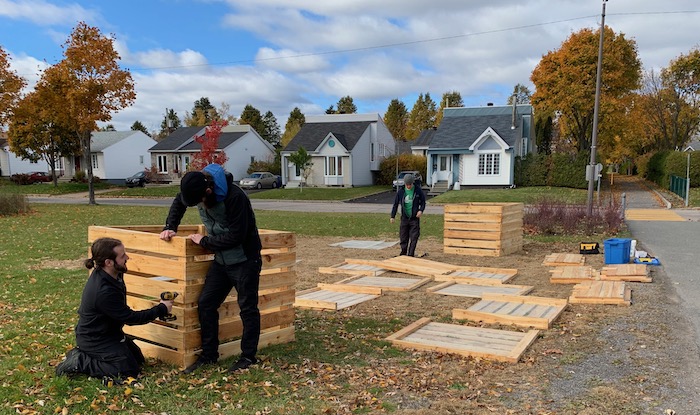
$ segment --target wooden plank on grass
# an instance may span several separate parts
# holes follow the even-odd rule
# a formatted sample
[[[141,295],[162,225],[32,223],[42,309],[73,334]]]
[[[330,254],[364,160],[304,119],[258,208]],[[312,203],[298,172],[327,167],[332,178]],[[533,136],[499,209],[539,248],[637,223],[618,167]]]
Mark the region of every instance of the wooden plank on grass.
[[[435,281],[454,281],[459,282],[461,281],[477,283],[477,284],[481,283],[485,285],[496,285],[506,283],[512,279],[517,274],[517,270],[513,269],[512,270],[495,268],[461,267],[458,268],[458,269],[447,274],[439,274],[434,276]]]
[[[631,288],[625,282],[617,281],[592,281],[590,282],[585,282],[575,285],[572,294],[569,298],[569,303],[588,304],[631,305]]]
[[[500,361],[516,363],[530,344],[535,340],[539,332],[538,330],[531,330],[526,333],[471,327],[452,324],[436,323],[424,318],[388,337],[387,340],[401,347],[422,350],[459,354],[465,356],[480,357]]]
[[[552,275],[550,277],[550,283],[555,284],[575,284],[587,281],[592,281],[600,279],[600,274],[591,267],[589,266],[561,266],[549,271]]]
[[[644,264],[620,264],[618,265],[609,265],[602,268],[600,274],[601,280],[610,281],[618,281],[641,282],[649,283],[653,281],[649,273],[649,267]]]
[[[474,284],[460,283],[453,281],[448,281],[436,286],[428,288],[427,291],[443,295],[449,295],[476,298],[480,298],[485,294],[495,294],[522,295],[526,294],[533,290],[533,286],[514,285],[508,284],[487,286]]]
[[[295,307],[315,309],[332,310],[338,310],[380,297],[378,295],[365,294],[349,292],[344,292],[325,290],[319,287],[297,293],[294,305]]]
[[[500,324],[513,324],[524,327],[532,327],[542,329],[549,329],[554,321],[563,312],[567,305],[567,300],[543,297],[503,295],[499,294],[483,294],[481,301],[467,309],[453,309],[453,318]]]
[[[400,256],[379,261],[375,260],[351,259],[345,259],[345,262],[355,264],[362,264],[376,266],[387,270],[425,277],[431,277],[437,274],[442,274],[450,272],[457,268],[456,266],[435,261],[406,256]]]
[[[333,286],[364,287],[376,288],[385,291],[411,291],[433,280],[429,277],[423,278],[407,278],[385,277],[354,276],[334,283]],[[322,287],[320,283],[318,287]]]
[[[553,253],[546,256],[543,262],[543,265],[550,266],[577,266],[584,265],[585,261],[585,257],[581,254],[561,253]]]
[[[370,265],[362,264],[350,264],[344,261],[343,263],[337,264],[327,267],[319,267],[318,272],[326,274],[345,274],[352,275],[375,276],[381,275],[387,271],[382,268]]]

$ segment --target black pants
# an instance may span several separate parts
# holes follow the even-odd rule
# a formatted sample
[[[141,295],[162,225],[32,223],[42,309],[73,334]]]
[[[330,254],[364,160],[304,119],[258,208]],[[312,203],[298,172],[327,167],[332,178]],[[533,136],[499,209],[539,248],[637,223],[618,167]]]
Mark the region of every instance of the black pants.
[[[401,251],[400,255],[415,256],[415,251],[420,234],[420,218],[409,218],[402,214],[399,232]]]
[[[257,351],[260,333],[260,313],[258,307],[258,294],[261,265],[261,259],[255,259],[232,265],[222,265],[214,261],[207,272],[203,289],[198,300],[198,309],[201,332],[202,349],[201,358],[214,361],[218,359],[219,333],[219,315],[218,310],[230,292],[232,288],[236,288],[238,301],[243,328],[241,343],[242,356],[254,359]]]
[[[65,360],[60,363],[56,368],[56,375],[66,375],[70,376],[80,374],[85,374],[94,377],[101,377],[105,376],[118,377],[138,376],[145,359],[140,349],[133,341],[130,337],[125,337],[122,341],[111,345],[103,350],[84,351],[77,347],[67,352]]]

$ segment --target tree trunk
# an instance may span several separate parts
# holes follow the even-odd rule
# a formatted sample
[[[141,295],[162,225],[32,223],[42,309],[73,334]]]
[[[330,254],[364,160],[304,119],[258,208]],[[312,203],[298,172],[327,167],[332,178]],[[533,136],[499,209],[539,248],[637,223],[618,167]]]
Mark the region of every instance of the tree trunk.
[[[89,205],[96,205],[95,195],[94,191],[93,174],[91,155],[91,131],[86,131],[81,134],[81,140],[83,149],[84,159],[87,166],[88,189],[89,195]]]

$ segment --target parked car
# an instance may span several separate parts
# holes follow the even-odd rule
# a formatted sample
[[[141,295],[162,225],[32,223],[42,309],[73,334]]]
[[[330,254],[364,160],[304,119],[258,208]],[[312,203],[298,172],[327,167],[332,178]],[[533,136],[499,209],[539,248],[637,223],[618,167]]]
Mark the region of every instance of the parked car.
[[[45,172],[32,172],[30,173],[29,174],[29,179],[30,184],[47,182],[51,182],[53,177],[49,174]]]
[[[139,187],[145,187],[145,183],[150,183],[150,180],[145,171],[140,171],[135,174],[126,179],[125,178],[125,183],[128,188]]]
[[[419,171],[401,171],[398,175],[396,180],[393,181],[392,186],[392,191],[397,191],[399,187],[403,187],[404,185],[403,177],[407,174],[412,174],[414,177],[414,184],[420,186],[422,185],[422,177]]]
[[[254,172],[248,177],[241,179],[239,184],[241,188],[248,189],[277,188],[281,186],[281,177],[273,174],[269,172]]]

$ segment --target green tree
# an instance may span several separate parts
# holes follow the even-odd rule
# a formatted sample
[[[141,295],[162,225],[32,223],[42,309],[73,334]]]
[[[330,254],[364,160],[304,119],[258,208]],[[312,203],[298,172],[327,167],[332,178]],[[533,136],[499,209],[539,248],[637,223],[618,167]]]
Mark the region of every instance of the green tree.
[[[410,113],[406,131],[406,137],[409,141],[417,138],[423,130],[431,128],[435,125],[437,114],[436,104],[427,92],[424,96],[421,92],[418,97]]]
[[[267,141],[274,145],[274,146],[278,146],[280,142],[281,136],[280,128],[276,118],[271,111],[267,111],[263,117],[262,121],[264,126],[261,136]]]
[[[305,116],[297,106],[290,113],[290,114],[285,125],[285,129],[281,139],[281,146],[284,148],[292,139],[299,131],[305,122]]]
[[[306,183],[311,172],[311,168],[313,165],[312,161],[312,156],[306,151],[304,147],[300,146],[297,151],[289,155],[288,160],[298,167],[304,179],[300,186],[300,192],[302,187]]]
[[[558,50],[547,53],[538,64],[530,77],[537,90],[531,97],[536,113],[551,114],[558,114],[557,122],[559,139],[572,144],[577,152],[590,151],[596,88],[597,61],[600,32],[587,28],[571,35]],[[620,118],[624,116],[626,99],[638,87],[641,74],[641,64],[637,56],[636,43],[606,26],[604,36],[604,46],[602,68],[601,102],[599,114],[599,148],[604,152],[611,148],[615,136],[619,134]]]
[[[61,106],[61,124],[74,131],[80,142],[87,172],[89,193],[89,204],[95,204],[92,163],[90,162],[91,152],[91,134],[97,127],[96,123],[110,121],[112,114],[132,104],[135,100],[134,83],[129,72],[120,68],[118,64],[120,58],[114,47],[114,39],[106,37],[97,29],[80,21],[64,45],[64,59],[55,65],[45,70],[42,77],[47,84],[61,90],[64,99]]]
[[[551,154],[553,127],[553,119],[551,115],[547,115],[545,116],[537,116],[535,124],[535,136],[537,148],[537,153],[544,154]]]
[[[263,117],[260,111],[249,103],[244,108],[239,118],[239,124],[244,125],[249,125],[257,132],[262,136],[264,132],[266,126],[264,122]]]
[[[172,109],[166,109],[166,114],[163,119],[161,123],[161,129],[158,135],[158,139],[162,139],[166,137],[173,131],[182,126],[182,124],[176,112]]]
[[[408,120],[408,111],[404,103],[395,97],[390,103],[384,116],[384,122],[388,129],[396,141],[401,141],[405,140],[405,136]]]
[[[336,111],[334,105],[330,105],[328,109],[326,109],[325,114],[336,114]]]
[[[435,122],[435,126],[439,126],[444,116],[443,112],[444,108],[453,107],[464,107],[463,101],[461,95],[458,91],[450,91],[443,94],[436,117]]]
[[[350,95],[340,98],[336,106],[338,114],[353,114],[357,113],[357,108],[354,102],[352,97]]]
[[[528,87],[519,83],[515,85],[512,95],[508,96],[507,105],[513,105],[514,101],[517,104],[529,104],[531,100],[532,94]]]
[[[150,134],[147,129],[145,125],[138,120],[137,120],[131,125],[130,129],[133,131],[140,131],[149,136],[150,136]]]
[[[215,107],[211,103],[208,97],[202,97],[194,102],[191,113],[186,112],[184,120],[186,126],[208,126],[212,121],[220,118]]]
[[[19,100],[22,88],[26,85],[26,81],[14,71],[10,70],[10,57],[0,45],[0,126],[5,125],[9,117],[12,113],[12,110]]]

